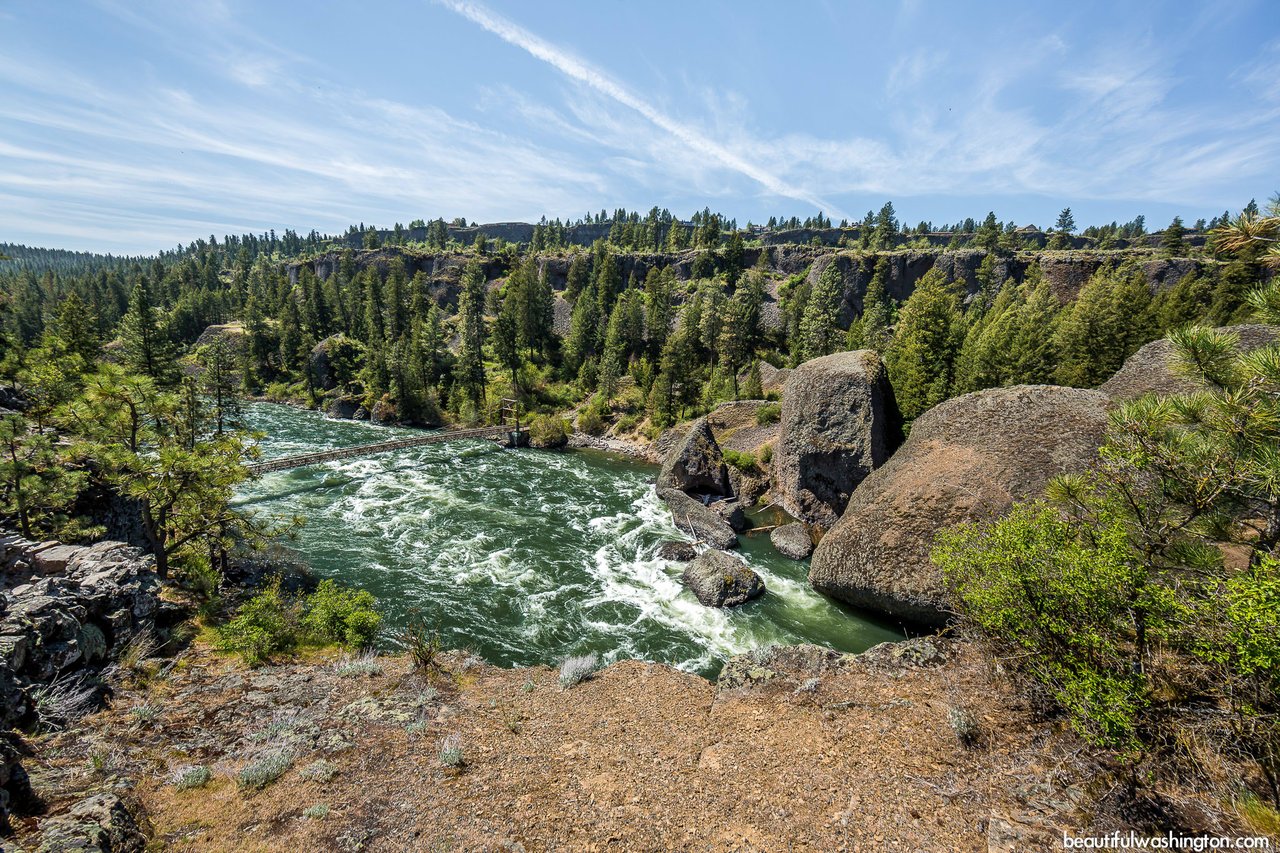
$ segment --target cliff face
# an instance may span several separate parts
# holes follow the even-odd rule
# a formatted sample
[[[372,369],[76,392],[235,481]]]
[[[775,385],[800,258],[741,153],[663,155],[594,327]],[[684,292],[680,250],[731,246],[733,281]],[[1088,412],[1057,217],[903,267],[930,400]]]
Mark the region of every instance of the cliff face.
[[[762,253],[767,254],[767,267],[774,276],[788,277],[806,272],[811,283],[831,264],[837,264],[845,280],[839,321],[844,327],[861,312],[863,299],[880,257],[888,264],[887,294],[899,302],[907,300],[922,277],[937,266],[949,279],[962,282],[970,295],[979,292],[978,272],[987,252],[976,249],[901,250],[877,253],[836,250],[820,246],[790,244],[747,248],[743,255],[743,268],[755,267]],[[1186,275],[1210,271],[1218,262],[1199,259],[1159,257],[1148,251],[1049,251],[1033,250],[998,256],[994,268],[996,282],[1022,281],[1031,265],[1037,262],[1053,291],[1064,303],[1074,297],[1093,274],[1134,260],[1139,263],[1152,291],[1171,288]],[[463,270],[477,256],[456,252],[418,252],[396,247],[356,251],[352,257],[358,271],[372,266],[384,270],[397,258],[410,276],[422,271],[428,280],[428,295],[442,306],[456,307]],[[674,253],[619,252],[614,255],[623,281],[642,282],[650,270],[671,267],[680,281],[689,281],[699,249]],[[565,290],[571,256],[550,254],[540,259],[540,267],[556,292]],[[329,277],[338,269],[342,255],[332,251],[305,263],[321,280]],[[497,255],[478,258],[489,281],[502,280],[511,270],[507,256]],[[288,265],[289,278],[296,283],[302,262]],[[723,271],[723,257],[712,255],[716,272]]]

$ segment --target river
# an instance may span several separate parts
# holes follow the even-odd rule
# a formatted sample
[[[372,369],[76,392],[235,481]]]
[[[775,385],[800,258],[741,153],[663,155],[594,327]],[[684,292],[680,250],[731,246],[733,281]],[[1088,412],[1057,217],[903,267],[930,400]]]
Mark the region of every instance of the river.
[[[815,642],[853,653],[902,635],[814,592],[806,582],[807,565],[776,554],[765,533],[743,538],[740,553],[763,578],[768,590],[763,598],[730,611],[704,607],[680,584],[681,565],[654,556],[662,541],[682,538],[651,486],[657,469],[629,459],[590,451],[507,450],[485,440],[467,440],[273,473],[243,486],[237,503],[259,512],[307,519],[293,546],[318,575],[370,590],[376,596],[389,628],[400,626],[415,612],[440,629],[445,648],[468,648],[495,665],[554,664],[568,655],[596,651],[607,661],[630,658],[661,662],[713,678],[726,657],[772,643]],[[319,413],[257,402],[246,407],[247,425],[266,434],[261,443],[264,459],[386,440],[418,431],[327,418]]]

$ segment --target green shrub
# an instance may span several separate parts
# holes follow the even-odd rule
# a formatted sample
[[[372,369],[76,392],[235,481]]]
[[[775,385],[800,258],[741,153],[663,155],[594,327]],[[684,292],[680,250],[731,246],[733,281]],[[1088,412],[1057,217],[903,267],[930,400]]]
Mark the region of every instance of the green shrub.
[[[627,433],[633,431],[639,423],[641,419],[641,415],[634,413],[620,418],[617,424],[617,430],[621,433]]]
[[[597,403],[592,403],[583,409],[578,416],[578,428],[583,432],[589,435],[596,436],[602,435],[605,431],[606,425],[604,418],[603,408]]]
[[[780,419],[781,411],[781,407],[780,403],[771,403],[757,408],[756,417],[756,421],[757,425],[763,426],[777,423]]]
[[[761,448],[760,453],[759,460],[762,465],[767,465],[771,463],[773,457],[774,449],[773,444],[766,444]]]
[[[326,579],[319,584],[317,588],[305,601],[305,613],[302,621],[304,629],[317,641],[338,643],[362,648],[370,645],[376,636],[381,623],[381,617],[374,608],[376,603],[371,592],[340,587],[332,580]]]
[[[543,448],[553,448],[565,446],[570,428],[564,419],[557,416],[544,414],[535,416],[529,424],[530,442],[534,447]]]
[[[723,452],[723,457],[728,464],[741,471],[746,472],[753,472],[757,470],[757,460],[753,453],[736,451],[726,448]]]
[[[284,594],[278,578],[243,605],[233,619],[218,630],[220,649],[238,654],[252,667],[262,663],[273,655],[291,650],[303,641],[321,644],[337,643],[361,648],[369,646],[375,638],[381,625],[381,615],[374,609],[375,601],[369,592],[341,587],[331,580],[322,581],[314,593],[299,600]]]
[[[1125,752],[1138,750],[1138,718],[1151,701],[1149,687],[1139,675],[1124,628],[1135,595],[1143,595],[1126,558],[1128,544],[1122,522],[1111,515],[1091,533],[1092,542],[1080,541],[1078,526],[1053,507],[1041,502],[1018,505],[1004,518],[989,525],[965,524],[942,533],[932,554],[961,605],[961,612],[1012,656],[1017,656],[1025,673],[1045,687],[1070,716],[1074,728],[1090,741]]]
[[[219,629],[219,649],[239,654],[251,667],[263,663],[272,655],[292,649],[298,642],[298,606],[283,594],[278,577],[265,589],[246,602],[232,620]]]

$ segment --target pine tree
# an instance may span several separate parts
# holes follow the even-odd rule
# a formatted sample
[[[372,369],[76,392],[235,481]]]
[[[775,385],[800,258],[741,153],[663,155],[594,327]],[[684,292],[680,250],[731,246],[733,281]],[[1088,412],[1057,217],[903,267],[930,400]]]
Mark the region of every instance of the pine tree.
[[[834,257],[820,275],[806,302],[799,328],[801,361],[805,361],[834,352],[840,339],[837,323],[843,294],[843,277]]]
[[[83,490],[87,474],[70,468],[57,447],[53,436],[31,431],[21,416],[11,415],[0,419],[0,513],[15,522],[18,530],[24,537],[45,539],[59,536],[68,531],[71,522],[70,511]]]
[[[1170,224],[1163,232],[1161,238],[1161,247],[1163,254],[1169,257],[1180,257],[1186,254],[1186,244],[1184,238],[1186,232],[1181,217],[1175,216]]]
[[[241,373],[236,369],[236,358],[232,345],[226,337],[218,336],[208,343],[197,348],[195,354],[197,363],[201,366],[200,381],[201,392],[209,399],[211,418],[215,435],[220,436],[229,429],[239,429],[238,419],[241,413],[240,394],[242,387]]]
[[[462,388],[476,418],[480,418],[483,412],[487,381],[483,357],[483,346],[485,338],[484,307],[486,292],[484,272],[478,262],[472,261],[467,266],[462,279],[462,291],[459,302],[459,328],[461,344],[458,360],[455,370],[456,380]]]
[[[140,281],[134,286],[130,299],[129,308],[122,321],[121,332],[126,364],[133,370],[150,378],[163,388],[176,384],[179,375],[176,360],[176,350],[152,305],[144,281]]]
[[[522,362],[520,350],[520,332],[518,294],[508,294],[494,323],[491,332],[491,340],[495,356],[498,362],[510,371],[513,391],[520,392],[518,376],[519,368]]]
[[[1213,296],[1212,281],[1194,272],[1180,278],[1173,287],[1160,291],[1153,299],[1151,309],[1154,325],[1152,331],[1155,336],[1164,336],[1175,330],[1203,322],[1208,315]]]
[[[902,308],[893,341],[885,355],[885,361],[898,405],[904,419],[911,420],[950,396],[954,364],[962,321],[955,287],[944,280],[940,272],[934,268],[922,278]]]
[[[1149,310],[1151,298],[1144,275],[1137,268],[1096,273],[1085,285],[1077,298],[1062,315],[1055,333],[1055,345],[1060,360],[1054,374],[1059,384],[1078,387],[1096,387],[1122,366],[1124,359],[1150,338]]]
[[[644,288],[646,340],[652,357],[659,358],[669,334],[673,316],[671,297],[674,284],[674,276],[669,267],[660,271],[651,267],[646,276]]]
[[[746,382],[744,383],[742,391],[744,398],[750,400],[759,400],[764,399],[764,393],[759,359],[753,361],[749,370]]]
[[[385,307],[383,303],[382,283],[376,271],[371,268],[364,272],[363,303],[364,313],[361,339],[368,346],[379,346],[386,341],[385,324]]]
[[[899,225],[892,202],[886,202],[876,216],[875,221],[873,241],[875,249],[884,250],[893,248]]]
[[[97,329],[97,319],[94,312],[76,292],[72,292],[63,301],[59,307],[56,329],[56,335],[59,350],[79,358],[86,368],[94,364],[102,352]]]
[[[575,306],[580,295],[587,286],[590,279],[590,274],[588,256],[582,252],[576,252],[573,257],[567,274],[566,287],[564,293],[565,300]]]
[[[887,293],[888,263],[884,257],[880,257],[877,261],[872,277],[863,300],[863,311],[860,324],[861,348],[865,347],[882,354],[886,351],[891,340],[890,326],[892,314],[892,310]]]

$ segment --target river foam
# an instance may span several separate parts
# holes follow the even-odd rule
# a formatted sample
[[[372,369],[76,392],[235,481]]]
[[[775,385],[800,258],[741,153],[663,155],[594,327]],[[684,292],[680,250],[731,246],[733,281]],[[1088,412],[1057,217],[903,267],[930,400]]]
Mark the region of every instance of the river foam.
[[[394,628],[415,613],[439,627],[447,645],[471,648],[491,662],[510,665],[553,664],[569,655],[595,650],[606,659],[639,658],[667,663],[691,671],[713,675],[726,657],[770,643],[812,641],[854,652],[898,635],[815,593],[805,581],[806,566],[775,554],[765,538],[745,539],[741,554],[766,581],[767,596],[733,611],[702,607],[679,582],[683,565],[658,559],[657,550],[666,539],[683,539],[652,487],[653,467],[593,452],[554,453],[505,449],[474,439],[269,474],[242,490],[240,504],[259,512],[306,517],[296,548],[317,572],[372,591]],[[378,441],[402,432],[360,423],[327,420],[314,413],[257,403],[247,412],[251,425],[267,434],[262,445],[266,458]]]

